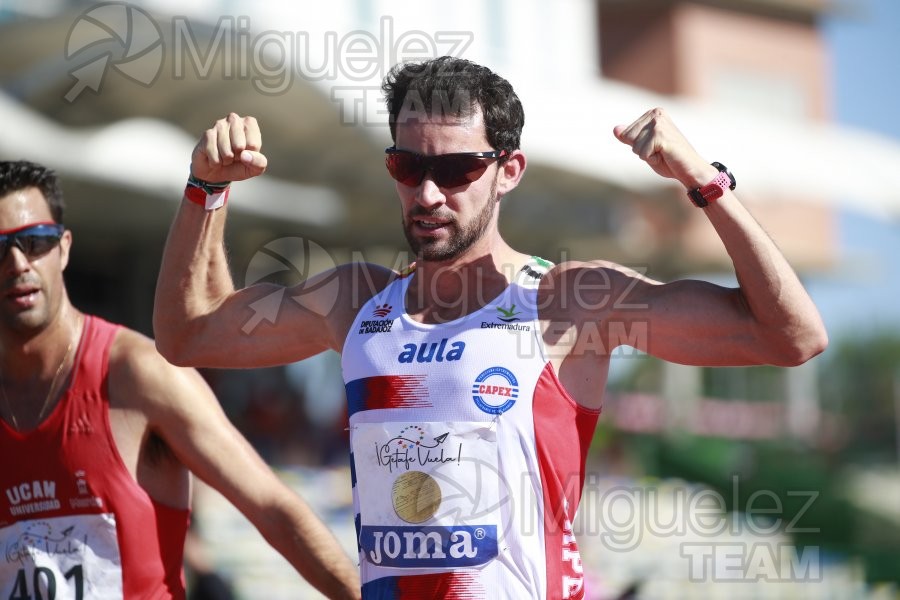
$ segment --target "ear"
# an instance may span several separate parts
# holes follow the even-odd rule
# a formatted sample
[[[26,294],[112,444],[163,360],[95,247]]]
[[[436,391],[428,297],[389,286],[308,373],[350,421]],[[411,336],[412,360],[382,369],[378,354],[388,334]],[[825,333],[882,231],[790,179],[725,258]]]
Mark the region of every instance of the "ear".
[[[519,183],[524,174],[526,167],[526,155],[518,149],[513,151],[505,161],[500,164],[498,175],[497,188],[498,198],[513,190]]]
[[[61,271],[64,271],[69,261],[70,250],[72,242],[72,234],[70,230],[65,229],[59,243],[60,255]]]

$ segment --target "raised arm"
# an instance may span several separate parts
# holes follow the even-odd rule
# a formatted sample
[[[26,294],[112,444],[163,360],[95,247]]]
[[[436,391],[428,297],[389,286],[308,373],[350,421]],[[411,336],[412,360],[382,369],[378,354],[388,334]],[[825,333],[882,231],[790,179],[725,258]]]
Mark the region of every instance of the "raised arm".
[[[827,344],[827,335],[817,309],[797,276],[779,249],[733,193],[726,188],[723,196],[701,208],[721,239],[732,261],[739,285],[732,289],[698,281],[684,280],[663,284],[622,271],[612,274],[628,300],[610,318],[647,327],[646,351],[667,360],[689,364],[725,365],[770,364],[788,366],[800,364],[823,351]],[[664,111],[658,108],[649,111],[628,126],[617,126],[613,133],[661,176],[676,179],[687,189],[705,186],[718,175],[718,170],[698,154]]]
[[[263,282],[237,291],[232,281],[224,247],[224,236],[227,206],[211,209],[195,202],[206,194],[194,187],[191,197],[184,197],[170,229],[157,282],[153,319],[154,333],[159,351],[171,362],[185,366],[233,368],[268,366],[296,361],[330,348],[338,349],[343,341],[341,330],[347,315],[335,310],[335,302],[342,297],[334,288],[349,283],[355,269],[337,269],[316,276],[321,283],[335,281],[335,285],[316,285],[317,281],[302,282],[294,290]],[[256,119],[232,113],[204,133],[192,153],[191,170],[193,177],[207,183],[236,182],[263,174],[268,161],[261,152],[262,136]],[[260,320],[260,310],[272,317]],[[297,210],[302,210],[302,199],[298,199]]]
[[[357,568],[328,529],[306,503],[280,480],[227,418],[210,389],[195,370],[172,366],[156,352],[151,341],[133,332],[122,331],[110,358],[110,394],[122,407],[143,414],[151,431],[163,439],[174,455],[183,465],[231,502],[258,530],[270,545],[286,558],[302,577],[329,598],[346,600],[359,599],[361,591]],[[145,457],[148,472],[157,466],[151,458]]]

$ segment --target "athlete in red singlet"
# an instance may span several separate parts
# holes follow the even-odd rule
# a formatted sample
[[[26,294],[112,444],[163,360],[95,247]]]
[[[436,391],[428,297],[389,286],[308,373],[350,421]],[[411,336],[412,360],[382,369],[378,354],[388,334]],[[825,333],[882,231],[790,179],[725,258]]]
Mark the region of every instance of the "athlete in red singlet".
[[[360,598],[357,572],[334,538],[297,495],[281,483],[229,421],[197,371],[171,365],[157,353],[153,341],[133,331],[78,312],[69,301],[63,279],[73,237],[62,225],[62,197],[55,174],[32,162],[0,162],[0,599],[184,599],[183,546],[189,518],[191,471],[227,497],[310,583],[331,598]]]

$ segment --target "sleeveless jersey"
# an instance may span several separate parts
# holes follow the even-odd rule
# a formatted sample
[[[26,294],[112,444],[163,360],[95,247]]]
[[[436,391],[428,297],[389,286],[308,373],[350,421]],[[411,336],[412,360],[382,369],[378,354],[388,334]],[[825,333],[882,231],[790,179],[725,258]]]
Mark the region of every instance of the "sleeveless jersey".
[[[350,417],[351,471],[364,599],[576,599],[584,597],[582,566],[571,523],[582,491],[586,453],[600,413],[578,406],[561,385],[546,354],[538,319],[537,284],[550,263],[533,258],[498,297],[463,318],[437,325],[417,323],[405,312],[404,298],[416,271],[396,280],[362,307],[345,342],[342,361]]]
[[[134,480],[119,455],[109,423],[108,376],[109,351],[118,327],[96,317],[86,317],[70,385],[50,415],[33,431],[17,432],[0,419],[0,599],[55,598],[62,600],[151,599],[184,598],[183,547],[190,512],[156,504]]]

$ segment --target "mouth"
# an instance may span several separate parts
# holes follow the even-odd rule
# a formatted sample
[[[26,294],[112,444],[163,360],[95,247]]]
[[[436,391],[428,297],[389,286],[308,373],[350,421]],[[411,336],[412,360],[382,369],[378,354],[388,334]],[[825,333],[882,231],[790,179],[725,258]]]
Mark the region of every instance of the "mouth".
[[[32,305],[35,301],[40,291],[40,288],[36,286],[26,285],[21,285],[19,286],[15,286],[6,291],[3,296],[15,304],[26,307]]]
[[[419,227],[428,230],[435,230],[443,227],[446,223],[427,221],[419,220],[415,220],[414,223]]]
[[[432,216],[414,216],[409,219],[412,226],[422,231],[429,232],[436,232],[448,227],[452,222],[451,220],[439,218]]]

